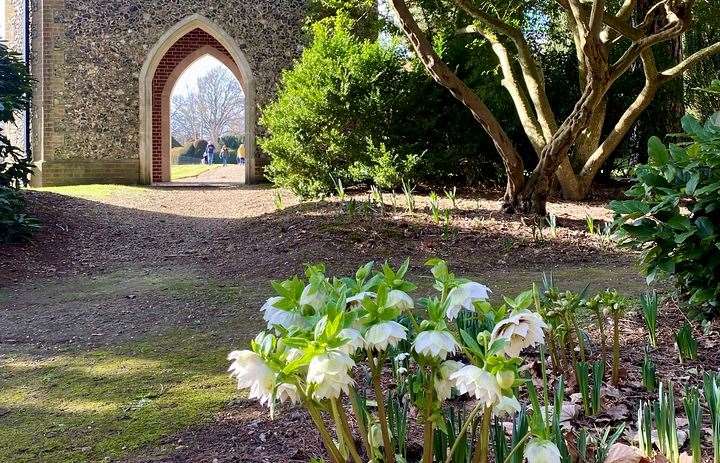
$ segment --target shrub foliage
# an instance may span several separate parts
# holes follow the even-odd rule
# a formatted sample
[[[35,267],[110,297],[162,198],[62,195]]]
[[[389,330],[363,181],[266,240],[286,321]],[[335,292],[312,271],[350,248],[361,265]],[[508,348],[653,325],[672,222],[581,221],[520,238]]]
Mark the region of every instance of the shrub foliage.
[[[317,23],[312,28],[313,40],[293,69],[283,74],[279,98],[265,108],[261,122],[269,134],[260,140],[260,145],[272,158],[267,173],[272,181],[305,197],[320,196],[332,190],[334,178],[342,179],[345,184],[372,179],[381,186],[385,179],[396,179],[413,167],[413,155],[395,148],[399,145],[388,132],[402,123],[389,108],[401,108],[404,88],[401,58],[395,50],[373,41],[359,39],[352,34],[352,20],[340,15]]]
[[[38,222],[25,213],[26,206],[23,193],[17,189],[26,184],[32,172],[32,164],[30,153],[26,153],[12,144],[2,129],[3,124],[14,124],[17,111],[24,109],[29,102],[31,93],[31,78],[19,55],[10,50],[5,43],[0,42],[0,243],[22,242],[28,239],[38,229]]]
[[[673,277],[681,293],[690,305],[694,314],[720,316],[720,113],[702,124],[689,115],[682,119],[682,124],[685,134],[680,142],[666,146],[656,136],[649,140],[649,163],[638,167],[636,183],[627,193],[630,199],[612,202],[611,207],[616,215],[616,226],[621,244],[642,251],[642,266],[649,282],[665,275]]]

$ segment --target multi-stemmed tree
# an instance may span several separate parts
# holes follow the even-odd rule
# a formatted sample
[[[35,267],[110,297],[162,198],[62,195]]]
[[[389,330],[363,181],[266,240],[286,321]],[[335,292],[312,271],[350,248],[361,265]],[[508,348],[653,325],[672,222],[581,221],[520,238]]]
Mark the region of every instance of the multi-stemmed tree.
[[[400,25],[417,55],[433,79],[445,87],[472,112],[473,116],[493,140],[507,170],[507,184],[503,207],[507,211],[523,211],[544,214],[552,180],[556,177],[564,197],[577,200],[587,195],[599,170],[628,133],[637,119],[650,104],[660,88],[704,59],[720,52],[720,42],[708,46],[663,69],[656,58],[663,45],[681,38],[692,26],[694,0],[651,0],[649,7],[643,3],[645,14],[637,15],[638,0],[625,0],[620,4],[610,0],[555,0],[551,3],[557,14],[544,15],[533,8],[537,2],[520,1],[501,10],[496,3],[488,0],[454,0],[450,2],[463,11],[470,22],[461,32],[480,34],[491,46],[499,61],[503,85],[509,92],[522,125],[538,157],[538,162],[533,172],[526,178],[524,161],[501,125],[480,97],[442,59],[425,27],[421,27],[412,10],[413,5],[404,0],[390,0]],[[526,22],[557,21],[572,39],[578,61],[581,94],[567,117],[559,117],[552,106],[545,87],[542,65],[517,20],[497,13],[503,10],[522,13]],[[608,105],[608,93],[616,82],[637,63],[642,65],[645,83],[609,130],[604,130]]]

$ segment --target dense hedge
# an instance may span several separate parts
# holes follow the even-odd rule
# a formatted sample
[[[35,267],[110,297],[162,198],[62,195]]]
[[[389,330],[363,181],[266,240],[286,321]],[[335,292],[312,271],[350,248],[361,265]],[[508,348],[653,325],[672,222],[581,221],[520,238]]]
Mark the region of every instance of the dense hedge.
[[[501,179],[503,170],[493,145],[481,130],[477,130],[469,112],[444,89],[436,85],[418,64],[412,61],[405,48],[389,40],[368,40],[357,37],[353,21],[340,14],[313,24],[313,39],[293,68],[283,74],[277,100],[264,108],[261,122],[267,134],[259,140],[260,146],[272,159],[266,173],[272,181],[305,197],[323,196],[333,190],[333,179],[341,179],[344,184],[373,183],[385,189],[397,187],[404,176],[412,180],[439,183],[490,183]],[[483,92],[494,95],[493,102],[507,99],[499,88],[483,88]],[[474,83],[484,82],[485,76],[464,76]]]

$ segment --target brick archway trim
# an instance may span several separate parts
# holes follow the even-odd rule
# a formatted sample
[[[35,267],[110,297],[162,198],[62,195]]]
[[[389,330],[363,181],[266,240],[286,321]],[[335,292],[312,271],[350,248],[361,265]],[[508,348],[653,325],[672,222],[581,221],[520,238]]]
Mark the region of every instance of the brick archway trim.
[[[181,74],[191,63],[204,54],[211,54],[224,63],[237,77],[245,93],[245,124],[246,166],[245,178],[247,183],[257,182],[255,155],[255,132],[256,120],[255,81],[247,61],[236,43],[216,25],[200,15],[192,15],[179,23],[166,33],[149,53],[140,75],[140,182],[147,184],[169,181],[170,168],[169,163],[169,95],[174,84]]]

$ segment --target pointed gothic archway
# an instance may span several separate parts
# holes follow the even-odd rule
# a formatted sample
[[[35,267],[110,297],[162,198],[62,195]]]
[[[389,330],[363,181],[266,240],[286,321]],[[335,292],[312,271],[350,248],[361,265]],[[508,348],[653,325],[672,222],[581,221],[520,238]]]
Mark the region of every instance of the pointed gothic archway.
[[[255,148],[256,105],[255,100],[255,82],[252,71],[246,58],[233,39],[215,24],[203,16],[195,14],[184,19],[164,34],[148,54],[140,74],[140,179],[142,183],[149,184],[170,181],[170,129],[170,94],[175,83],[185,69],[198,58],[206,54],[210,54],[222,62],[233,72],[240,83],[245,94],[245,141],[246,153],[245,180],[247,184],[257,182]]]

